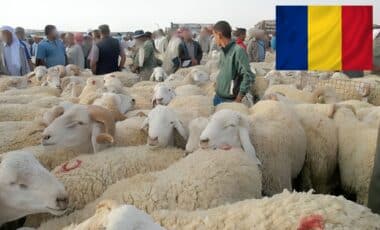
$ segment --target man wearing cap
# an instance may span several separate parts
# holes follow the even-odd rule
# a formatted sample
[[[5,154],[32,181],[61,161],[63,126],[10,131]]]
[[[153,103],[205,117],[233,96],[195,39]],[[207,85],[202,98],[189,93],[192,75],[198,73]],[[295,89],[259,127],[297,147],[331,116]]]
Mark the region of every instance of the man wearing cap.
[[[143,30],[136,30],[133,37],[136,41],[135,45],[138,50],[136,55],[134,59],[134,63],[132,69],[136,72],[140,74],[140,78],[143,80],[149,80],[150,77],[153,72],[153,70],[157,65],[157,61],[155,57],[155,49],[153,43],[144,32]]]
[[[186,68],[192,66],[199,65],[202,58],[203,54],[202,48],[198,42],[193,40],[191,31],[187,28],[183,28],[181,34],[183,40],[179,47],[179,55],[181,66],[182,68]]]
[[[119,40],[115,39],[110,36],[110,30],[108,25],[100,25],[99,29],[101,36],[101,40],[95,44],[92,49],[91,54],[91,68],[93,73],[97,75],[105,74],[117,71],[121,71],[124,66],[126,59],[125,53],[123,49]],[[119,61],[119,55],[120,57],[120,64]]]
[[[236,43],[231,37],[231,27],[226,21],[220,21],[214,25],[214,36],[216,44],[221,48],[220,71],[216,83],[216,90],[214,100],[214,106],[224,102],[241,102],[244,96],[249,92],[251,85],[255,80],[255,76],[251,70],[246,52],[239,46]]]
[[[25,49],[27,53],[26,54],[28,62],[29,68],[32,70],[34,67],[31,58],[31,46],[28,42],[26,38],[25,32],[24,28],[20,27],[16,27],[15,29],[15,33],[17,37],[20,41],[20,43]]]
[[[4,26],[0,28],[1,32],[1,36],[3,40],[4,44],[1,44],[3,49],[2,59],[3,64],[3,68],[2,72],[7,75],[16,76],[21,76],[26,74],[30,72],[30,68],[28,64],[27,53],[25,46],[22,45],[20,40],[17,37],[15,33],[13,28],[8,26]]]

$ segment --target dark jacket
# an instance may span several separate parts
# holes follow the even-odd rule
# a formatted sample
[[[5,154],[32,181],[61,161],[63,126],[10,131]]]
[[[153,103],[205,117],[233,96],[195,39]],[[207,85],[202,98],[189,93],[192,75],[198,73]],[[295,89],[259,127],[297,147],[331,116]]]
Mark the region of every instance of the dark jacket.
[[[191,60],[191,58],[188,51],[184,41],[180,44],[179,49],[179,51],[180,67],[183,67],[182,64],[184,61]],[[199,65],[203,55],[203,52],[199,43],[198,42],[193,40],[194,50],[194,56],[198,63],[198,65]],[[186,66],[189,67],[191,66]]]
[[[97,64],[96,73],[98,75],[105,74],[117,71],[119,70],[118,64],[118,60],[120,52],[120,45],[118,40],[111,37],[106,37],[96,44],[99,49],[99,56]]]

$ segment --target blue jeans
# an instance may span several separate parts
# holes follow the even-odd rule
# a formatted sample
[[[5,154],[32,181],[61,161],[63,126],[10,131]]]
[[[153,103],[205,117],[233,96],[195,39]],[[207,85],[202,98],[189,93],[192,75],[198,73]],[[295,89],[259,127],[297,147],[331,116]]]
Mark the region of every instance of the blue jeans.
[[[215,94],[214,99],[213,97],[213,102],[214,106],[218,106],[216,105],[226,102],[233,102],[233,99],[228,99],[222,98]]]

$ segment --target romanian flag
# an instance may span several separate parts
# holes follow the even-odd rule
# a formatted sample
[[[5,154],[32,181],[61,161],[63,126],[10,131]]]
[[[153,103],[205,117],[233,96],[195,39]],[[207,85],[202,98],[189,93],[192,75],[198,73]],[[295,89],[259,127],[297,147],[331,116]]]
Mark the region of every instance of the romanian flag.
[[[372,6],[277,6],[276,11],[276,69],[281,70],[317,70],[321,71],[348,70],[368,70],[372,69],[373,56],[372,55]]]

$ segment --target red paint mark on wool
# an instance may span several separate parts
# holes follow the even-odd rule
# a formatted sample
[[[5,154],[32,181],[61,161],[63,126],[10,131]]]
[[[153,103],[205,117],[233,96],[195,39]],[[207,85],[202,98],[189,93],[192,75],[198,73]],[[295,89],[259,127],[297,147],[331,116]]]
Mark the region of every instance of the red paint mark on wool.
[[[297,230],[324,230],[324,224],[323,217],[320,215],[312,215],[304,217],[300,220],[299,228],[298,226]]]
[[[61,166],[60,172],[63,173],[65,173],[73,170],[77,168],[79,168],[82,163],[82,161],[80,160],[75,160],[71,165],[71,162],[67,162]]]

